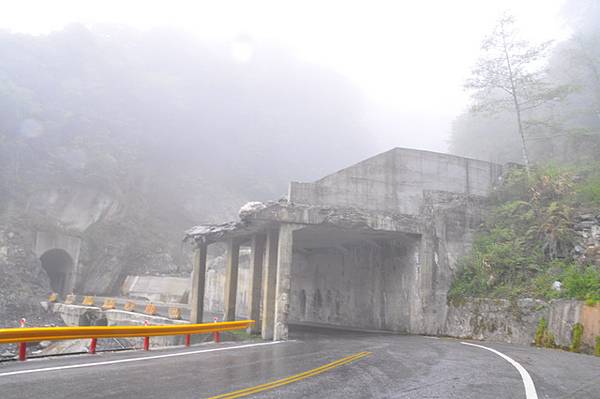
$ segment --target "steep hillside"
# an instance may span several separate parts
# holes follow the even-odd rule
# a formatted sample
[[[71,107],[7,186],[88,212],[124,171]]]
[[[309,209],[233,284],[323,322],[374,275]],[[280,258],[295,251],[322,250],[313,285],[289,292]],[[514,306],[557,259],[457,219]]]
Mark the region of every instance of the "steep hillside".
[[[491,200],[489,216],[480,229],[470,255],[461,261],[459,271],[450,292],[451,299],[459,301],[467,297],[491,297],[515,299],[521,297],[530,297],[542,299],[563,298],[586,300],[593,302],[600,301],[600,164],[586,164],[582,165],[538,167],[529,178],[522,169],[514,169],[505,176],[505,181]]]

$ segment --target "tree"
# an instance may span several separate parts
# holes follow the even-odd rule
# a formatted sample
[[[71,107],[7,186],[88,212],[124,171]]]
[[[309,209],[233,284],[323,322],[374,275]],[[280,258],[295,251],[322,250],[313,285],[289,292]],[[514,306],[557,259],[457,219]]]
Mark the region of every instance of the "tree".
[[[550,102],[562,100],[568,91],[567,86],[557,86],[550,83],[546,78],[545,61],[551,42],[546,42],[535,45],[520,39],[514,27],[515,23],[514,17],[505,14],[499,21],[492,34],[485,39],[481,47],[482,55],[472,73],[471,78],[467,80],[465,87],[473,91],[473,111],[496,114],[508,111],[514,114],[518,131],[521,141],[521,148],[522,156],[528,174],[530,170],[530,161],[525,133],[526,123],[525,114],[530,111]]]

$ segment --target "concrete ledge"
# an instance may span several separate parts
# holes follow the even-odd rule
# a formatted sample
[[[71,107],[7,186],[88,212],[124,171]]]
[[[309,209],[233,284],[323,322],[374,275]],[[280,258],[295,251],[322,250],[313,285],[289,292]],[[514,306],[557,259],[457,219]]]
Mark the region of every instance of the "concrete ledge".
[[[189,324],[189,322],[184,320],[176,320],[161,316],[153,316],[140,313],[132,312],[121,310],[112,309],[104,311],[109,326],[124,325],[142,325],[146,320],[149,325],[158,325],[181,324]]]
[[[291,322],[288,324],[292,327],[310,328],[325,329],[344,331],[360,332],[369,333],[383,334],[398,335],[411,335],[406,333],[398,332],[387,330],[369,329],[358,327],[327,324],[323,323],[297,322]]]
[[[67,326],[80,326],[99,325],[106,324],[102,321],[104,318],[104,313],[102,309],[98,307],[79,305],[71,305],[60,303],[54,303],[49,306],[49,308],[53,313],[58,313],[61,317]]]

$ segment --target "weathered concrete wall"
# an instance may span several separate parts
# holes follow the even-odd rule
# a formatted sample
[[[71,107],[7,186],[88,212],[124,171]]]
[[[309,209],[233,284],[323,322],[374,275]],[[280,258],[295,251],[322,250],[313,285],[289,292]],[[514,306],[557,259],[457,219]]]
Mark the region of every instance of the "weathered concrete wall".
[[[595,344],[596,337],[600,335],[600,305],[591,306],[582,301],[570,300],[557,300],[549,302],[531,299],[521,299],[517,301],[511,301],[503,299],[492,299],[472,298],[458,304],[453,304],[449,306],[443,335],[459,338],[466,338],[513,343],[528,345],[534,343],[535,333],[541,319],[545,318],[548,322],[548,331],[552,333],[555,339],[555,344],[560,347],[568,348],[572,341],[572,333],[575,323],[580,323],[584,326],[582,341],[584,351],[591,352]]]
[[[192,278],[183,277],[153,276],[128,276],[122,287],[122,294],[134,298],[145,298],[154,302],[179,303],[185,299],[191,300],[190,292]],[[225,260],[223,256],[218,256],[209,260],[209,265],[206,273],[204,311],[207,313],[222,314],[224,309]],[[236,302],[236,315],[241,318],[247,316],[247,311],[249,295],[250,276],[249,261],[249,252],[243,248],[240,252],[240,260],[238,278],[238,288]]]
[[[457,305],[449,305],[445,328],[443,335],[459,338],[494,341],[528,345],[534,341],[535,333],[539,322],[542,317],[547,317],[549,309],[549,304],[543,301],[531,299],[522,299],[515,301],[511,301],[504,299],[486,299],[474,298]]]
[[[71,326],[109,325],[110,326],[143,325],[146,320],[149,325],[160,325],[183,324],[189,323],[188,321],[180,320],[175,320],[159,316],[152,316],[144,314],[119,310],[106,310],[96,307],[57,303],[49,305],[53,312],[60,315],[66,325]],[[158,337],[153,337],[150,341],[152,347],[159,347],[177,345],[182,345],[184,342],[184,336],[160,336]],[[129,341],[137,343],[137,346],[141,346],[142,338],[138,337],[136,338],[128,338]],[[90,340],[84,340],[84,348],[78,350],[87,350],[85,347]],[[64,348],[59,352],[67,352],[73,349]],[[77,340],[70,340],[74,342]]]
[[[81,238],[64,234],[55,231],[49,232],[43,232],[39,231],[35,233],[34,252],[40,258],[47,250],[56,249],[63,249],[71,256],[75,265],[77,264],[81,245]]]
[[[584,327],[583,332],[582,343],[589,348],[593,348],[595,344],[595,337],[600,336],[600,305],[590,306],[581,301],[569,300],[561,300],[557,301],[553,301],[547,318],[548,322],[548,329],[554,334],[556,344],[563,347],[570,346],[572,339],[572,332],[573,326],[577,323],[581,323]]]
[[[423,190],[433,190],[484,196],[488,194],[502,172],[501,166],[487,162],[450,155],[418,150],[396,148],[356,164],[312,183],[291,183],[289,193],[289,200],[293,203],[359,208],[363,209],[394,212],[414,215],[419,214],[423,201]]]
[[[581,320],[582,302],[571,300],[563,300],[554,303],[546,317],[548,321],[548,328],[554,335],[556,344],[560,346],[569,346],[572,338],[572,329],[575,324]]]
[[[49,304],[44,304],[53,312],[59,314],[62,319],[67,326],[79,326],[102,325],[106,325],[105,317],[101,308],[91,306],[75,305],[71,305],[59,303]]]
[[[593,306],[589,306],[584,304],[582,308],[581,319],[581,323],[584,327],[582,342],[586,345],[590,347],[595,347],[596,337],[600,337],[600,304],[596,304]]]
[[[420,241],[409,258],[401,259],[392,254],[379,254],[370,260],[353,261],[330,251],[327,256],[315,257],[297,256],[294,265],[295,273],[292,284],[296,283],[292,299],[294,320],[378,328],[424,334],[443,334],[448,313],[447,294],[459,258],[468,252],[474,232],[480,223],[483,209],[482,198],[491,191],[502,171],[501,166],[487,162],[431,152],[397,148],[349,167],[313,183],[291,183],[289,194],[289,202],[310,206],[299,216],[275,210],[279,219],[294,221],[307,219],[306,223],[335,224],[340,217],[327,217],[324,207],[342,211],[342,219],[357,214],[355,225],[366,230],[396,231],[417,234]],[[335,303],[352,303],[355,296],[363,301],[344,312],[342,304],[335,310]],[[317,302],[315,298],[328,292],[333,296],[331,303]],[[309,280],[302,276],[306,273],[313,276],[320,273],[330,278]],[[366,280],[375,287],[370,291],[362,286]],[[310,216],[311,206],[318,210],[318,215]],[[389,285],[389,290],[381,284],[377,286],[377,280]],[[363,270],[370,270],[370,276],[362,276]],[[394,223],[380,223],[385,219]]]
[[[204,311],[210,313],[222,314],[224,310],[225,265],[225,260],[223,256],[219,256],[209,261],[208,269],[206,273],[205,292]],[[248,313],[248,307],[250,280],[250,257],[247,249],[241,248],[240,254],[236,303],[236,317],[241,318],[246,317]]]
[[[328,324],[353,327],[409,332],[411,319],[411,302],[414,296],[414,284],[419,241],[417,237],[404,241],[393,241],[380,245],[373,243],[362,243],[342,248],[326,248],[314,250],[307,253],[295,252],[293,257],[290,321]]]
[[[438,191],[425,191],[421,211],[421,217],[423,221],[423,231],[420,252],[420,262],[416,277],[416,306],[414,311],[419,317],[413,317],[414,321],[411,327],[413,333],[436,335],[443,333],[448,308],[447,294],[450,288],[451,282],[457,267],[457,260],[468,253],[470,249],[473,235],[482,220],[484,208],[481,197],[477,197]]]
[[[140,298],[145,298],[152,302],[181,303],[188,298],[191,290],[191,279],[183,277],[155,276],[128,276],[125,280],[122,286],[121,293],[126,296]]]
[[[295,233],[294,246],[296,250],[292,272],[291,321],[296,322],[322,323],[356,327],[382,329],[420,334],[444,334],[447,311],[447,294],[456,266],[457,259],[466,254],[470,247],[471,236],[481,220],[482,209],[481,198],[445,192],[425,191],[423,195],[423,202],[419,218],[419,234],[372,230],[365,228],[332,228],[322,224],[317,227],[309,227]],[[351,246],[348,240],[355,240]]]
[[[312,183],[292,183],[287,200],[243,210],[240,222],[199,226],[190,234],[205,243],[218,242],[224,239],[244,239],[277,225],[282,229],[294,225],[294,239],[278,247],[286,256],[293,245],[289,321],[380,329],[419,334],[443,334],[448,311],[447,295],[457,262],[470,248],[473,233],[481,223],[485,196],[489,194],[502,172],[501,166],[482,161],[429,152],[397,148],[359,163]],[[214,277],[217,290],[207,289],[209,309],[221,295],[220,281]],[[276,308],[288,309],[287,285],[276,301]],[[242,291],[246,284],[239,284]]]
[[[146,320],[150,326],[152,325],[188,324],[188,321],[180,320],[175,320],[159,316],[151,316],[133,312],[129,312],[121,310],[108,310],[104,312],[109,326],[134,325],[143,325]],[[150,338],[150,343],[151,347],[160,347],[178,345],[182,345],[184,342],[184,336],[159,336]],[[131,341],[137,342],[138,345],[141,345],[142,338],[130,338]]]

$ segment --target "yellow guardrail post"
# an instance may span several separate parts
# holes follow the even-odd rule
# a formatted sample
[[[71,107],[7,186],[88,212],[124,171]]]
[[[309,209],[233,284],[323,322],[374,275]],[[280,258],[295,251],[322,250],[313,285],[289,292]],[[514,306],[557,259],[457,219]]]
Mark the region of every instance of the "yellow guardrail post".
[[[111,298],[106,298],[102,306],[102,309],[107,310],[116,308],[116,300]]]
[[[82,305],[88,306],[92,306],[95,304],[94,297],[92,296],[85,296],[82,302]]]
[[[181,309],[176,307],[170,307],[168,310],[168,314],[169,318],[173,319],[177,319],[177,320],[181,319]]]
[[[70,305],[75,303],[76,299],[76,295],[72,293],[70,294],[68,294],[64,302],[66,304]]]
[[[144,311],[145,314],[150,315],[154,315],[157,313],[157,309],[155,304],[151,303],[148,303],[145,308]]]

